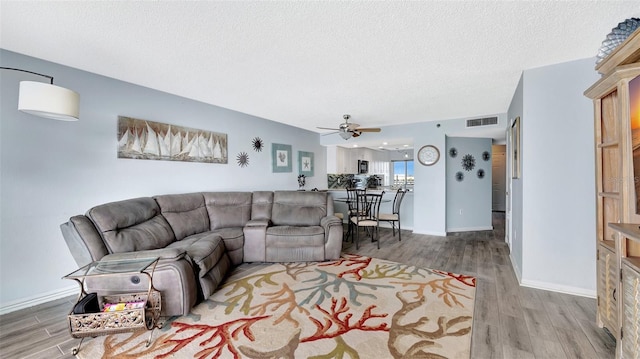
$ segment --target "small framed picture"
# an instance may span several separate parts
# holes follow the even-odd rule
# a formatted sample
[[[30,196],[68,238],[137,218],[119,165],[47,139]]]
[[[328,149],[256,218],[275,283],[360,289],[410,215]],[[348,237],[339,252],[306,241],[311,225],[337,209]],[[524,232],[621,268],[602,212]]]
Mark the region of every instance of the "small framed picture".
[[[272,143],[272,173],[288,173],[292,172],[292,162],[291,158],[292,152],[292,146],[290,145]]]
[[[314,174],[314,153],[312,152],[298,151],[298,162],[299,174],[308,177],[312,177]]]

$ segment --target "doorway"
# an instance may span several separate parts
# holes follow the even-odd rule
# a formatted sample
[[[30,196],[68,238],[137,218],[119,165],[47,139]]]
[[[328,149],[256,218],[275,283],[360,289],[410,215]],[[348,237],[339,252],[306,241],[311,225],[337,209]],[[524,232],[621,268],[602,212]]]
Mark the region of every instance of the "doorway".
[[[506,212],[506,145],[492,145],[492,211],[497,212]]]

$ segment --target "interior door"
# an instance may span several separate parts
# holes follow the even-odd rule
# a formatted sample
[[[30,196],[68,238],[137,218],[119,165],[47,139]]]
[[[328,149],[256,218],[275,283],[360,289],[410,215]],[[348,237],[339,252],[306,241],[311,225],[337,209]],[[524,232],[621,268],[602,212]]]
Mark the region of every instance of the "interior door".
[[[505,212],[506,210],[506,145],[493,145],[492,148],[492,210],[495,211]]]

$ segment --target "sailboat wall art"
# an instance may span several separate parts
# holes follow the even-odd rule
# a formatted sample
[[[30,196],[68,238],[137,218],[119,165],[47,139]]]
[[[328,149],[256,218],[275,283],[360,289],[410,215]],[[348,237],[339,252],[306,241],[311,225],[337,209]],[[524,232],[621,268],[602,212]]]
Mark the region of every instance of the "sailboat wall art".
[[[118,116],[118,158],[177,161],[215,163],[228,164],[227,144],[227,134],[184,127],[127,117]]]

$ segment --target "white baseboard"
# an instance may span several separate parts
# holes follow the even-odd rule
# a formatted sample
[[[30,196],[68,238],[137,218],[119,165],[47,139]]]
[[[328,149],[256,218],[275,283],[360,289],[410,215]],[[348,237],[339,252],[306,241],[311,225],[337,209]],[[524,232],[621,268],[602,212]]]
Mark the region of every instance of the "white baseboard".
[[[447,236],[447,232],[439,232],[421,231],[415,231],[414,229],[414,233],[419,234],[429,235],[434,236],[438,236],[445,237]]]
[[[512,255],[512,253],[509,253],[509,256],[512,267],[517,278],[519,284],[523,284],[522,283],[521,273],[517,264]]]
[[[479,226],[477,227],[471,227],[453,228],[449,228],[448,227],[447,232],[462,232],[473,231],[477,231],[494,230],[493,226]]]
[[[527,287],[557,292],[573,295],[592,298],[596,298],[596,291],[583,288],[569,286],[553,283],[529,280],[524,279],[521,283],[522,286]]]
[[[510,260],[512,264],[512,267],[519,283],[522,286],[531,288],[551,291],[580,296],[592,298],[596,298],[596,291],[582,288],[569,286],[546,282],[532,280],[522,279],[520,271],[518,266],[512,255],[513,254],[509,254]]]
[[[0,315],[6,314],[12,312],[19,310],[28,308],[36,305],[41,304],[72,295],[78,295],[79,289],[77,285],[70,287],[52,291],[34,296],[10,302],[1,306],[0,307]]]

